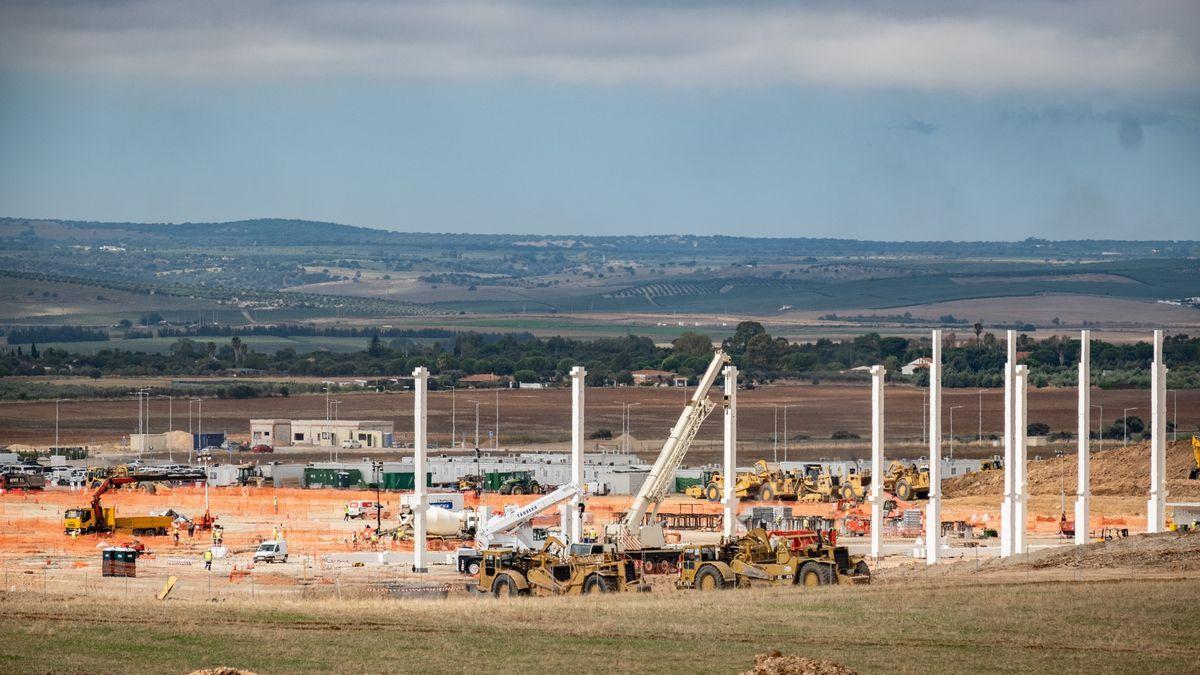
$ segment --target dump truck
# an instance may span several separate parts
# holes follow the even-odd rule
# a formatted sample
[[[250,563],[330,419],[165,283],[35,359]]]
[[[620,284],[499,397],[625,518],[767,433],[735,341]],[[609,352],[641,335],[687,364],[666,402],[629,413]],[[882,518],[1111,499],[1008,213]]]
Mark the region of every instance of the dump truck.
[[[649,590],[632,560],[612,553],[600,544],[581,543],[567,547],[555,537],[549,537],[540,551],[518,551],[510,549],[489,549],[482,552],[482,559],[474,591],[488,593],[498,598],[519,595],[573,595],[618,592],[640,589]]]
[[[92,493],[89,505],[84,507],[69,509],[64,514],[63,527],[66,534],[86,534],[96,532],[129,532],[136,536],[158,535],[163,536],[167,534],[175,520],[172,516],[135,516],[117,517],[115,508],[103,507],[101,503],[101,497],[112,488],[127,484],[150,481],[154,477],[125,475],[105,478],[98,488]]]
[[[765,584],[815,586],[837,584],[869,584],[871,575],[869,567],[862,556],[850,556],[846,547],[832,544],[832,538],[803,536],[793,533],[786,537],[774,537],[762,528],[755,528],[740,538],[717,545],[695,545],[684,549],[676,588],[706,591]]]

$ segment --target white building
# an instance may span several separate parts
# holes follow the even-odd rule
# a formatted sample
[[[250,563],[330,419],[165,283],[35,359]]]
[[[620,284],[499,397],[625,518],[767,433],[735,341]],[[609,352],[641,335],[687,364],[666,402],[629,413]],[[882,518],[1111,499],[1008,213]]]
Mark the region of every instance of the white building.
[[[251,419],[251,436],[253,444],[268,444],[274,447],[298,446],[336,447],[342,445],[344,441],[351,440],[361,443],[362,447],[392,447],[394,434],[394,423],[390,421],[338,420],[303,420]]]

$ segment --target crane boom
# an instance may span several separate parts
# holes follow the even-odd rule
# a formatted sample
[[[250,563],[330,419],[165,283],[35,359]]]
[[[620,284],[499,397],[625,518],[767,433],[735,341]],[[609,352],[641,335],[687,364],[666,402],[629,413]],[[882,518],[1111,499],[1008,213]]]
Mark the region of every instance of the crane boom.
[[[481,550],[488,547],[498,535],[520,527],[539,514],[577,496],[583,497],[586,493],[577,483],[568,483],[545,495],[527,504],[514,509],[502,515],[488,519],[486,523],[481,524],[476,535],[477,546]]]
[[[696,389],[665,442],[649,474],[620,524],[624,532],[634,532],[640,528],[646,512],[652,507],[657,511],[658,506],[668,493],[668,487],[673,485],[675,474],[703,422],[716,406],[707,396],[725,364],[730,363],[730,357],[722,350],[718,349]]]

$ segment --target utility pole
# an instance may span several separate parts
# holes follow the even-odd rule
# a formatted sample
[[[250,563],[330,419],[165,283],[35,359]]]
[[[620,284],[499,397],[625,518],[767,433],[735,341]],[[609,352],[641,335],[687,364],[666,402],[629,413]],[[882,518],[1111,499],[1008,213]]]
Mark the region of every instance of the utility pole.
[[[474,447],[477,451],[480,446],[479,439],[480,407],[480,402],[476,400],[469,400],[468,402],[475,404],[475,417],[474,440]]]
[[[495,415],[495,432],[493,440],[493,448],[498,451],[500,419],[500,389],[498,386],[496,390]]]
[[[985,390],[981,389],[979,390],[978,417],[978,444],[982,447],[983,443],[982,434],[982,397]]]
[[[953,460],[954,443],[953,418],[955,409],[964,408],[962,404],[957,406],[952,406],[948,409],[950,413],[949,418],[949,432],[950,436],[949,451],[949,459]]]
[[[59,432],[59,404],[64,399],[55,399],[55,448],[60,447]]]
[[[773,442],[773,462],[778,463],[778,435],[779,431],[778,426],[778,404],[773,405],[774,411]]]
[[[452,422],[451,445],[452,450],[454,447],[457,435],[456,430],[456,387],[451,386],[452,404]]]

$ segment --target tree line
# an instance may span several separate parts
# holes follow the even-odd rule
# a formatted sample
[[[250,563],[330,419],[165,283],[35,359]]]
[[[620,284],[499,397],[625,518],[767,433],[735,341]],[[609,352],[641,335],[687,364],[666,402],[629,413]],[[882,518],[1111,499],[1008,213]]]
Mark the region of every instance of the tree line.
[[[414,339],[373,332],[361,351],[349,353],[322,351],[300,353],[290,347],[270,353],[255,351],[235,333],[224,343],[181,337],[166,354],[106,348],[88,356],[58,348],[9,348],[0,354],[0,375],[204,375],[239,369],[285,375],[389,377],[409,375],[416,366],[427,366],[436,377],[434,386],[452,386],[463,376],[492,373],[521,382],[566,382],[573,365],[586,366],[590,385],[632,384],[634,370],[659,369],[675,372],[694,380],[710,362],[714,343],[704,334],[684,333],[668,346],[657,345],[649,337],[629,336],[589,340],[509,334],[454,333],[444,339]],[[904,365],[931,354],[930,339],[866,334],[847,340],[820,339],[813,342],[793,342],[771,335],[759,322],[745,321],[721,344],[748,380],[762,383],[782,380],[837,381],[866,379],[869,375],[856,367],[883,364],[891,379],[925,386],[929,377],[925,369],[908,376],[900,374]],[[1001,387],[1006,348],[1001,340],[977,330],[962,337],[945,333],[943,382],[946,387]],[[1149,387],[1150,343],[1117,344],[1092,340],[1093,384],[1106,388],[1138,388]],[[1031,382],[1035,387],[1075,385],[1080,340],[1054,337],[1039,340],[1022,334],[1017,342],[1022,362],[1031,367]],[[1200,388],[1200,339],[1175,334],[1164,341],[1170,388]]]

